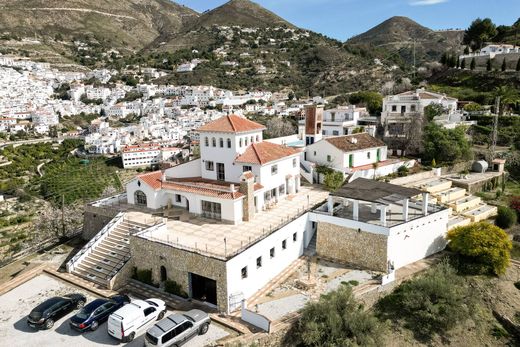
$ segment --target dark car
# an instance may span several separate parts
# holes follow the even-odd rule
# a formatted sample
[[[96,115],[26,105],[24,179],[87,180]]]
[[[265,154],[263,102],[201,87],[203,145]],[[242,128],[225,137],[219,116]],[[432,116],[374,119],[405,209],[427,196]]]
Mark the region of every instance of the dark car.
[[[73,310],[82,308],[87,300],[83,294],[68,294],[61,297],[54,297],[47,300],[38,305],[37,307],[32,310],[27,318],[27,324],[33,328],[42,328],[49,329],[53,327],[55,321],[67,314]]]
[[[111,297],[108,299],[97,299],[82,308],[77,314],[70,318],[70,324],[72,328],[82,332],[88,329],[92,330],[96,330],[100,324],[106,321],[111,314],[126,304],[130,303],[129,297],[125,295],[117,295]]]

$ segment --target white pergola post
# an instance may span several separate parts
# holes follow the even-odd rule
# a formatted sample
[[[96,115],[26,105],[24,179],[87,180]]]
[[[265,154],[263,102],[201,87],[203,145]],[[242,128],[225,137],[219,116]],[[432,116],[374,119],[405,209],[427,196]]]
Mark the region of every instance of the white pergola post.
[[[383,226],[386,226],[387,224],[386,216],[387,210],[387,206],[381,206],[380,209],[380,220]]]
[[[422,195],[422,211],[424,216],[427,216],[428,214],[429,195],[429,193],[425,192],[424,192]]]
[[[334,203],[333,197],[329,195],[327,202],[327,211],[331,214],[329,215],[333,215],[333,211]]]
[[[403,199],[403,219],[405,222],[408,221],[409,217],[409,199],[405,199],[404,201]]]
[[[374,214],[377,212],[377,204],[373,202],[371,204],[371,213]]]
[[[353,200],[353,219],[357,221],[358,219],[359,221],[359,201],[355,200]]]

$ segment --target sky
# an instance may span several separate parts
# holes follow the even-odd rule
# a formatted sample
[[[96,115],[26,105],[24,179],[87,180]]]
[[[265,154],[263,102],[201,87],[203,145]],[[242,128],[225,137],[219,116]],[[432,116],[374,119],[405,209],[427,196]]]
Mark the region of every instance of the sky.
[[[364,32],[392,16],[406,16],[427,27],[434,29],[467,28],[471,22],[478,17],[489,17],[498,25],[512,25],[520,16],[520,0],[254,0],[259,4],[299,27],[321,33],[343,41],[351,37]],[[227,0],[176,0],[177,3],[183,4],[199,12],[214,8],[223,4]]]

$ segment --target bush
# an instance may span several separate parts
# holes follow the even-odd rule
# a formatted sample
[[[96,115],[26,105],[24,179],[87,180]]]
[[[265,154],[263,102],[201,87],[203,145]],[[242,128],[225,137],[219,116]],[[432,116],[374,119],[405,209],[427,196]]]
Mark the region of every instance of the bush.
[[[455,228],[449,231],[447,235],[449,242],[449,248],[458,254],[462,271],[475,274],[503,274],[509,264],[510,256],[510,252],[512,248],[512,243],[505,231],[487,222],[480,222],[471,225]]]
[[[337,171],[333,171],[328,173],[325,175],[324,183],[327,188],[332,191],[334,191],[338,189],[342,186],[344,182],[344,178],[343,173]]]
[[[516,211],[518,217],[520,214],[520,196],[513,196],[510,201],[510,207],[514,210]]]
[[[188,298],[188,294],[182,289],[181,285],[176,282],[172,280],[166,280],[165,283],[164,290],[168,293],[179,296],[184,298]]]
[[[399,177],[403,177],[408,175],[409,171],[409,169],[405,166],[403,165],[399,167],[397,171]]]
[[[376,314],[381,318],[404,323],[404,327],[411,330],[417,339],[424,341],[430,339],[437,334],[442,335],[473,315],[475,305],[469,289],[464,286],[462,277],[458,276],[455,270],[446,259],[420,276],[403,283],[393,292],[376,303]]]
[[[150,269],[142,269],[134,268],[134,273],[132,277],[133,278],[143,283],[150,285],[155,286],[152,279],[152,270]]]
[[[515,224],[516,224],[517,220],[517,216],[516,211],[510,208],[502,206],[498,206],[498,213],[495,222],[497,226],[503,229],[505,229],[509,228]]]
[[[339,290],[321,296],[318,302],[310,302],[302,309],[300,318],[290,333],[286,335],[286,345],[311,346],[380,346],[384,344],[385,325],[380,323],[373,314],[364,310],[362,306],[357,303],[354,297],[350,286],[340,286]]]

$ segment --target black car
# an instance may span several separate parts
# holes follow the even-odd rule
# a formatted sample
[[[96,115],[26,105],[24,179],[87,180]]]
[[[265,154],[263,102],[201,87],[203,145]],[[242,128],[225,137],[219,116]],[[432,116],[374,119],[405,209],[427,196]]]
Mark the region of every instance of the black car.
[[[111,314],[126,304],[130,303],[129,297],[125,295],[118,295],[110,297],[109,299],[97,299],[82,308],[77,314],[70,318],[70,324],[72,328],[82,332],[88,329],[92,330],[96,330],[100,324],[107,320],[110,315]]]
[[[27,318],[27,324],[33,328],[42,328],[49,329],[53,327],[55,321],[75,309],[83,308],[87,300],[84,295],[75,293],[73,294],[68,294],[61,297],[54,297],[45,301],[32,310]]]

